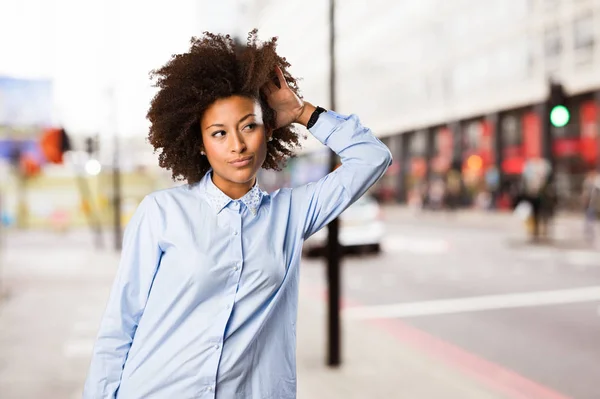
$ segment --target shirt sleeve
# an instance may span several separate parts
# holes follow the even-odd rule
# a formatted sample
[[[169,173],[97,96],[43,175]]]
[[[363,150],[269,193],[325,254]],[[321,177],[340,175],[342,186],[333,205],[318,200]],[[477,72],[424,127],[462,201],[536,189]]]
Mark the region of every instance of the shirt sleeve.
[[[145,307],[152,283],[159,264],[162,252],[158,243],[156,223],[158,216],[156,210],[158,206],[154,198],[147,196],[140,204],[127,226],[124,235],[122,252],[117,273],[111,291],[106,309],[101,322],[96,342],[94,346],[91,363],[84,388],[83,399],[99,399],[114,398],[119,387],[123,368],[139,321]]]
[[[349,206],[364,194],[385,172],[391,163],[392,157],[388,148],[372,134],[371,130],[361,125],[357,115],[343,116],[331,111],[321,114],[314,126],[309,130],[316,138],[335,152],[341,158],[341,166],[318,181],[301,186],[292,190],[292,203],[297,205],[303,211],[302,235],[305,240],[338,216]]]

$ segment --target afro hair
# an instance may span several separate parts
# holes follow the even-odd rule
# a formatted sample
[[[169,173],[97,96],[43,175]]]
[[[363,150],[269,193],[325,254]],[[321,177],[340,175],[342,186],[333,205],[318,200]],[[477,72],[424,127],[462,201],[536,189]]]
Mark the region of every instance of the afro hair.
[[[294,155],[294,149],[300,146],[299,133],[290,125],[275,129],[275,111],[270,108],[260,89],[269,81],[279,84],[274,67],[280,67],[290,88],[300,97],[297,80],[287,72],[290,64],[276,53],[277,37],[263,43],[257,39],[257,29],[249,33],[246,44],[240,43],[228,35],[220,35],[204,32],[201,38],[192,37],[189,52],[176,54],[161,68],[150,72],[150,76],[158,90],[151,102],[147,115],[150,122],[149,141],[159,155],[159,165],[172,172],[173,180],[186,181],[191,184],[200,181],[210,167],[207,158],[202,156],[200,151],[203,146],[200,129],[200,121],[205,110],[218,99],[239,95],[258,100],[262,108],[265,128],[273,131],[272,140],[268,142],[266,158],[262,168],[280,170],[286,159]]]

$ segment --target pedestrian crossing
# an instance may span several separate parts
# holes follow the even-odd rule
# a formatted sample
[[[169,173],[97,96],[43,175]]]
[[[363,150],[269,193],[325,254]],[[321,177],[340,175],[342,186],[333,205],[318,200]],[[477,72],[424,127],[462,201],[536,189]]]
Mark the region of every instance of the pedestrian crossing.
[[[447,240],[439,238],[432,238],[414,237],[403,235],[389,235],[384,238],[382,244],[382,249],[387,253],[409,253],[426,255],[437,254],[443,254],[449,252],[450,248],[449,242]]]
[[[586,287],[558,290],[511,293],[506,294],[424,301],[420,302],[389,304],[346,308],[343,312],[344,317],[355,319],[371,319],[394,318],[427,316],[503,309],[515,309],[529,307],[559,305],[600,301],[600,286]]]

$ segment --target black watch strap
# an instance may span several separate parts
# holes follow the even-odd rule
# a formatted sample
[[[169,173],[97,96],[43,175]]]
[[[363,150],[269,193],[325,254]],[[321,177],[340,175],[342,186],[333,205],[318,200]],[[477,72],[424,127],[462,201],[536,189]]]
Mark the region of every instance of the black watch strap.
[[[306,127],[309,129],[314,126],[318,119],[320,114],[327,111],[323,108],[319,106],[318,105],[311,115],[307,124]]]

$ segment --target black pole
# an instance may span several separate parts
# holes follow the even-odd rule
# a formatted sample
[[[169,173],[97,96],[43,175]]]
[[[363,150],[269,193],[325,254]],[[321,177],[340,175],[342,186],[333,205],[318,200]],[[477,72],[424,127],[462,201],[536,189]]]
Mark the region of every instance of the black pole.
[[[114,240],[115,250],[120,251],[122,246],[121,211],[121,207],[122,197],[121,193],[120,164],[119,153],[120,155],[119,140],[119,135],[115,132],[114,138],[113,171],[113,189],[114,229]]]
[[[337,218],[328,224],[327,267],[328,286],[328,366],[339,366],[341,362],[340,311],[340,260],[341,254],[339,242],[339,222]],[[335,93],[335,12],[335,0],[330,0],[329,5],[329,9],[330,69],[330,109],[336,110]],[[337,155],[332,151],[330,154],[330,171],[333,171],[337,165]]]
[[[426,173],[425,180],[427,187],[430,187],[433,178],[432,167],[432,160],[436,154],[434,154],[435,150],[435,135],[437,132],[433,129],[425,129],[421,134],[425,134],[425,151]]]
[[[501,196],[504,185],[504,178],[502,170],[503,156],[503,132],[501,124],[501,118],[498,112],[487,115],[487,122],[491,125],[492,137],[492,152],[494,160],[494,167],[496,170],[498,178],[497,185],[493,191],[494,204],[496,204],[497,199]]]

